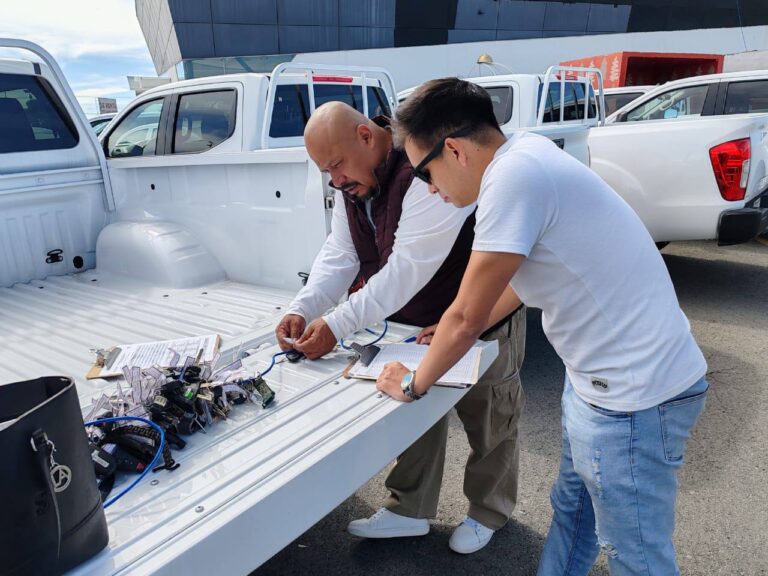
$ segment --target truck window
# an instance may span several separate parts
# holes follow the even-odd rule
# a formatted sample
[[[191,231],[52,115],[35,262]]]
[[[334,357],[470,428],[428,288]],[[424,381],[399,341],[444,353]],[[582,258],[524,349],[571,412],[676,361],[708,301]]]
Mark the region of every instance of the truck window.
[[[606,112],[605,110],[606,117],[643,95],[643,92],[626,92],[622,93],[604,94]]]
[[[573,84],[566,82],[565,85],[564,111],[563,120],[568,121],[578,120],[580,118],[575,91]]]
[[[588,118],[597,118],[598,114],[597,97],[592,84],[589,84],[589,93],[590,105],[588,109]]]
[[[391,117],[392,113],[385,93],[383,89],[378,87],[367,86],[367,93],[369,111],[368,117],[373,118],[380,115]]]
[[[278,85],[275,94],[275,98],[269,132],[270,137],[275,138],[303,136],[305,126],[310,114],[310,110],[307,85],[303,84]],[[362,112],[363,106],[361,86],[350,84],[315,84],[315,108],[329,101],[342,101]],[[384,91],[381,87],[368,86],[367,90],[368,104],[368,117],[372,118],[378,115],[391,116],[391,110]]]
[[[511,119],[512,115],[513,96],[512,87],[508,86],[498,86],[496,87],[486,87],[485,89],[491,99],[493,106],[494,114],[499,125],[504,125]]]
[[[305,125],[309,117],[310,109],[307,85],[295,84],[291,85],[281,85],[276,88],[274,105],[271,119],[269,136],[273,138],[302,136]]]
[[[759,113],[768,112],[768,80],[759,80],[756,81],[731,82],[728,86],[725,104],[725,114],[734,114]]]
[[[701,116],[708,89],[708,85],[704,85],[685,87],[671,90],[663,93],[630,110],[622,121],[643,121],[665,119],[670,119],[687,116]]]
[[[556,122],[559,121],[560,97],[560,82],[550,84],[546,98],[543,120],[544,123]],[[540,83],[538,90],[538,102],[541,101],[543,89],[543,85]]]
[[[20,74],[0,74],[0,153],[7,153],[67,149],[75,147],[79,141],[79,136],[73,122],[56,93],[46,80],[39,77]]]
[[[583,119],[584,93],[583,84],[576,82],[565,82],[564,110],[563,121],[569,121]],[[556,122],[560,122],[560,102],[561,82],[552,81],[549,86],[543,121],[545,123]],[[590,101],[589,118],[595,117],[596,113],[595,104],[594,93],[590,88]],[[544,84],[540,84],[538,90],[538,97],[540,102]],[[580,94],[580,98],[576,97]]]
[[[349,84],[318,84],[314,86],[315,98],[315,108],[319,107],[323,104],[330,101],[340,101],[345,103],[361,112],[363,111],[362,90],[360,86]]]
[[[184,94],[180,95],[174,123],[173,153],[196,153],[211,149],[230,137],[234,132],[236,120],[236,90],[226,90]]]
[[[161,98],[140,104],[128,113],[115,127],[109,134],[107,141],[107,156],[113,158],[154,155],[155,151],[159,124],[164,100]]]
[[[576,112],[578,119],[584,119],[584,101],[585,95],[583,83],[572,83],[571,85],[576,95],[576,101],[577,105]],[[594,91],[591,85],[589,87],[589,102],[587,112],[587,118],[596,118],[597,114],[596,99]]]

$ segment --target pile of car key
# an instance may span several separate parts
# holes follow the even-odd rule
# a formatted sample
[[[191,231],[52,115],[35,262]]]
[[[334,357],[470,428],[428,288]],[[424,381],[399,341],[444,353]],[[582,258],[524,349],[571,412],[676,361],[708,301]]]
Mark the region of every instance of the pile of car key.
[[[196,358],[188,357],[183,365],[174,367],[153,367],[146,369],[123,367],[123,374],[130,389],[127,394],[118,382],[115,394],[110,397],[103,395],[93,406],[85,421],[107,418],[137,417],[151,420],[163,430],[165,439],[162,453],[163,463],[152,471],[175,470],[179,466],[172,457],[171,449],[183,449],[187,442],[182,438],[198,431],[205,432],[217,419],[226,419],[235,406],[249,402],[266,409],[275,401],[275,394],[260,374],[253,376],[242,367],[242,362],[238,360],[218,370],[213,369],[219,359],[218,355],[209,362],[200,362],[201,352]],[[161,442],[160,433],[150,426],[133,424],[120,421],[87,427],[93,461],[102,496],[105,501],[114,484],[116,472],[143,473],[153,460]]]

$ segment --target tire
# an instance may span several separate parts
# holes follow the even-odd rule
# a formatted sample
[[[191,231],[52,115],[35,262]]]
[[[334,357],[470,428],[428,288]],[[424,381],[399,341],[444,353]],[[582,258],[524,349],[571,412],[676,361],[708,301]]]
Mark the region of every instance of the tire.
[[[656,246],[659,251],[660,251],[664,248],[670,243],[668,242],[656,242]]]

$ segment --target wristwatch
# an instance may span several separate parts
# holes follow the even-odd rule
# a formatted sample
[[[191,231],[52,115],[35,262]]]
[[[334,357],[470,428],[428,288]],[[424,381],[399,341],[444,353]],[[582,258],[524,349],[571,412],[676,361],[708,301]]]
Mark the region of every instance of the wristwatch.
[[[423,397],[426,393],[420,395],[416,393],[413,389],[413,385],[415,381],[415,377],[416,371],[408,372],[403,378],[401,382],[401,389],[405,396],[413,400],[417,400]]]

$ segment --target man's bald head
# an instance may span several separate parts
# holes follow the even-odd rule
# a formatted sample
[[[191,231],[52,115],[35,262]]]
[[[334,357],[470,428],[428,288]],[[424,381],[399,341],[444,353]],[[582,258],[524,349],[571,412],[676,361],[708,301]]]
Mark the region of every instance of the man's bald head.
[[[356,136],[358,126],[368,126],[370,121],[361,113],[345,103],[337,101],[332,101],[318,107],[307,122],[304,133],[305,142],[308,147],[325,146],[332,142],[337,142],[344,139],[350,139]]]
[[[315,110],[307,123],[304,133],[305,144],[309,155],[322,171],[330,173],[332,184],[343,187],[345,192],[359,198],[366,198],[377,185],[373,170],[384,162],[392,144],[391,133],[386,129],[380,127],[354,108],[342,102],[334,101],[324,104]]]

